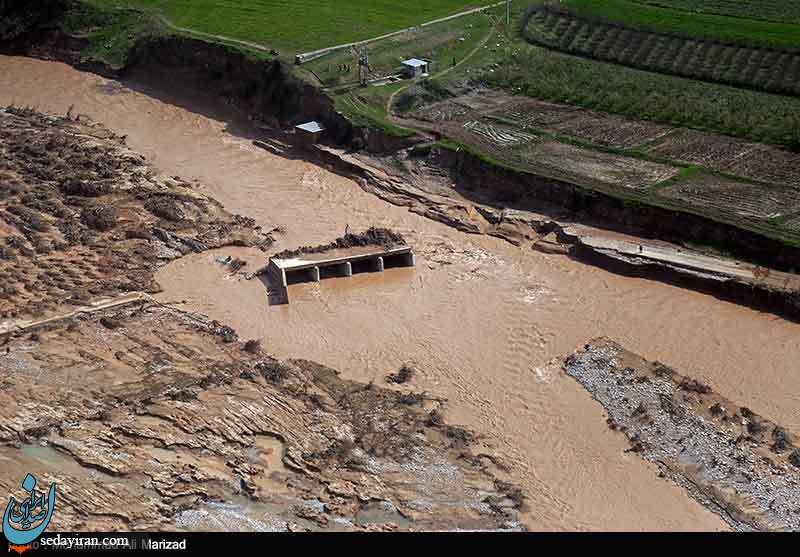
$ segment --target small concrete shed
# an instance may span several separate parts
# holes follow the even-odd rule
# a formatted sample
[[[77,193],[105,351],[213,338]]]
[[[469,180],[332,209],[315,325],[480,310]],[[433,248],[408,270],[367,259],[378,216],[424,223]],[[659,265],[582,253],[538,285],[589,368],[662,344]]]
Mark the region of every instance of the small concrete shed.
[[[402,62],[403,70],[406,76],[410,78],[414,78],[429,74],[429,62],[420,59],[412,58]]]
[[[298,125],[295,128],[296,132],[300,135],[304,142],[311,144],[317,143],[320,139],[325,129],[323,125],[316,121],[313,121]]]

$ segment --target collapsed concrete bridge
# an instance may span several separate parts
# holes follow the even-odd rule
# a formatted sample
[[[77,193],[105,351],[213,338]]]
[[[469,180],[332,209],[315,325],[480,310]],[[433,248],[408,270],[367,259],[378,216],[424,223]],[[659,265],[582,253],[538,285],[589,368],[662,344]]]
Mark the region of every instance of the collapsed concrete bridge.
[[[342,249],[337,249],[317,254],[306,254],[290,258],[270,258],[268,265],[260,274],[266,274],[269,278],[270,287],[279,303],[288,303],[288,286],[304,282],[319,282],[325,278],[342,277],[350,277],[358,273],[380,272],[393,267],[413,267],[416,262],[411,246],[404,246],[388,248],[379,246],[359,246]]]

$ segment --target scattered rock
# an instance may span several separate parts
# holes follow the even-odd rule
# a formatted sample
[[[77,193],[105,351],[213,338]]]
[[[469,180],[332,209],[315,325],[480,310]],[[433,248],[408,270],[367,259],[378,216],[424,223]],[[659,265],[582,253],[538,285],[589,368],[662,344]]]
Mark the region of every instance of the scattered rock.
[[[600,338],[565,359],[565,371],[582,384],[607,410],[609,427],[625,434],[631,446],[625,451],[637,454],[659,467],[659,474],[683,487],[687,493],[718,514],[735,530],[800,530],[800,515],[794,512],[800,499],[800,451],[791,444],[791,436],[785,429],[722,397],[709,387],[662,364],[651,364],[611,341]],[[772,446],[763,442],[764,433],[771,430]],[[639,381],[638,377],[647,377],[650,381]],[[737,418],[732,420],[726,408]]]

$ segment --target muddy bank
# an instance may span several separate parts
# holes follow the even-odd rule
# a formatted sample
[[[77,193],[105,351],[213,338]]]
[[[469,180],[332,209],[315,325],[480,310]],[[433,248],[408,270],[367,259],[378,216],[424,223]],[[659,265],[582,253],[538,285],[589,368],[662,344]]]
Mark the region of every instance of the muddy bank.
[[[278,58],[258,59],[234,48],[186,37],[168,36],[141,40],[135,44],[124,67],[114,68],[82,58],[85,39],[65,34],[57,27],[58,11],[47,17],[43,14],[26,32],[0,43],[4,51],[64,61],[82,69],[137,82],[153,91],[199,91],[244,112],[266,135],[288,129],[294,124],[312,119],[322,121],[327,128],[328,141],[340,147],[363,149],[379,155],[407,156],[404,151],[420,139],[394,139],[378,130],[354,126],[334,108],[332,100],[315,86],[297,78],[285,61]],[[417,156],[427,157],[430,165],[450,174],[460,195],[498,210],[537,207],[547,203],[555,210],[569,212],[572,220],[649,239],[703,245],[770,268],[786,271],[800,268],[800,249],[763,235],[693,214],[620,199],[561,180],[507,169],[461,149],[423,147],[412,151]],[[463,229],[474,228],[462,220],[452,222]],[[792,311],[798,302],[790,300],[784,304]],[[766,297],[772,300],[780,298],[782,294],[773,292]]]
[[[609,428],[624,434],[631,444],[630,450],[658,466],[659,476],[668,478],[680,485],[694,498],[718,514],[736,530],[797,530],[800,526],[800,451],[795,444],[795,435],[746,407],[742,407],[716,393],[708,386],[657,362],[648,362],[610,341],[596,339],[565,361],[565,371],[584,386],[607,411]]]
[[[281,361],[269,356],[255,343],[241,343],[231,327],[160,305],[145,303],[133,308],[55,324],[9,339],[0,357],[0,435],[0,488],[13,493],[24,473],[33,472],[43,481],[56,482],[60,504],[53,524],[63,530],[213,529],[212,517],[239,512],[252,518],[247,530],[380,530],[521,529],[517,514],[524,501],[520,490],[495,478],[493,461],[471,451],[474,433],[444,422],[440,402],[413,391],[394,391],[342,379],[336,371],[306,360]]]
[[[133,80],[154,90],[164,92],[194,90],[211,96],[246,113],[255,124],[270,129],[290,128],[294,125],[316,119],[325,125],[328,139],[340,145],[349,145],[375,152],[393,152],[413,144],[416,140],[391,137],[379,130],[354,125],[334,108],[334,102],[315,86],[299,78],[294,74],[290,63],[280,58],[256,57],[237,48],[172,34],[138,40],[127,54],[124,66],[114,66],[83,54],[89,43],[85,36],[66,33],[61,24],[66,2],[55,0],[50,9],[35,11],[27,16],[26,23],[17,32],[0,36],[0,53],[27,56],[64,62],[84,71],[92,72],[109,78]]]
[[[564,235],[566,241],[562,245],[568,246],[570,256],[582,261],[624,276],[651,279],[704,293],[720,299],[774,314],[795,322],[800,321],[800,282],[795,274],[771,272],[758,267],[749,267],[753,270],[743,272],[734,260],[708,257],[698,266],[673,265],[671,261],[660,259],[656,260],[643,257],[632,249],[625,250],[605,249],[574,235]],[[644,242],[632,240],[628,246],[640,245]],[[672,249],[673,253],[685,251]],[[725,267],[718,269],[720,263]],[[761,272],[768,274],[762,277]]]
[[[793,272],[775,271],[760,265],[705,253],[685,245],[691,241],[691,234],[665,241],[636,224],[635,211],[640,209],[647,222],[674,221],[664,225],[679,231],[681,223],[692,227],[695,217],[679,213],[658,216],[650,207],[638,206],[631,212],[617,199],[562,183],[554,183],[505,170],[479,160],[471,154],[433,147],[420,156],[418,147],[395,156],[364,156],[322,146],[316,153],[319,162],[332,170],[357,181],[363,189],[387,201],[470,234],[484,234],[502,238],[516,245],[549,253],[559,253],[619,274],[662,281],[796,320],[800,319],[800,277]],[[773,246],[783,256],[795,258],[786,246],[776,242]],[[729,227],[734,235],[743,231],[719,224],[720,229],[709,229],[714,235]],[[762,241],[762,237],[754,236],[749,240]],[[709,228],[701,222],[698,226]]]
[[[562,181],[529,174],[524,174],[492,165],[463,150],[438,149],[432,153],[433,164],[453,171],[460,179],[457,187],[468,196],[473,192],[478,198],[493,200],[508,208],[524,208],[535,200],[546,201],[573,213],[577,220],[616,231],[639,236],[646,239],[658,239],[679,244],[688,242],[710,246],[738,257],[777,269],[786,270],[800,268],[800,250],[770,238],[699,216],[623,200],[595,191],[591,191]]]
[[[157,292],[159,288],[153,277],[158,268],[180,256],[229,245],[267,247],[273,240],[250,219],[228,213],[219,203],[198,191],[199,186],[175,177],[161,176],[138,154],[127,148],[124,138],[87,119],[75,116],[51,117],[27,108],[8,107],[0,110],[0,273],[0,330],[18,318],[39,318],[71,307],[82,306],[102,297],[112,297],[131,292]]]
[[[374,152],[395,152],[417,142],[414,138],[402,139],[389,136],[378,129],[356,126],[335,109],[333,100],[315,86],[297,77],[288,63],[278,58],[268,60],[256,59],[233,48],[184,37],[170,36],[136,43],[125,67],[118,70],[118,76],[165,92],[187,90],[201,91],[241,110],[257,125],[266,131],[288,129],[295,125],[313,120],[321,122],[326,128],[326,140],[336,144]]]
[[[63,530],[158,529],[230,529],[230,521],[245,515],[250,530],[521,529],[517,515],[525,498],[517,488],[496,478],[494,460],[470,450],[476,435],[443,420],[442,400],[404,389],[394,391],[342,379],[334,370],[305,360],[280,361],[263,352],[258,341],[241,343],[232,327],[158,304],[117,295],[132,291],[160,289],[152,274],[168,261],[228,245],[257,251],[273,242],[252,219],[229,214],[220,203],[199,192],[201,185],[159,174],[118,135],[82,116],[53,117],[25,108],[0,109],[0,225],[4,234],[0,264],[4,318],[49,316],[97,299],[124,300],[126,308],[78,314],[20,330],[3,322],[0,358],[0,458],[4,463],[0,486],[11,493],[25,472],[58,484],[60,504],[56,525]],[[403,241],[401,236],[379,228],[343,239],[351,243]]]

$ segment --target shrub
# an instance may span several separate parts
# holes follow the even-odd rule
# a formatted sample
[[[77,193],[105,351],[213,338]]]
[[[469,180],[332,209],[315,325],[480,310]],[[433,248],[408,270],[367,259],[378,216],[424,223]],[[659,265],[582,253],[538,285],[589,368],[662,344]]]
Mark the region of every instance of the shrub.
[[[400,395],[398,398],[398,403],[405,405],[412,406],[420,404],[425,401],[425,396],[420,393],[414,393],[411,392]]]
[[[61,184],[61,191],[66,195],[72,195],[86,197],[98,197],[111,192],[112,188],[110,184],[106,182],[90,180],[85,181],[79,180],[70,180]]]
[[[430,427],[440,427],[444,425],[444,418],[440,412],[436,410],[432,410],[428,415],[427,422],[426,420],[426,425]]]
[[[280,384],[289,377],[289,369],[282,363],[275,361],[273,362],[260,362],[255,366],[257,371],[259,371],[266,380],[274,384]]]
[[[403,384],[408,382],[412,379],[416,372],[413,368],[407,365],[403,365],[397,373],[389,374],[386,378],[387,382],[397,384]]]
[[[140,224],[125,230],[125,235],[126,239],[133,239],[150,240],[152,239],[152,235],[148,227],[144,224]]]
[[[39,213],[23,205],[11,205],[7,207],[7,211],[12,214],[17,216],[24,223],[34,230],[40,232],[44,232],[49,230],[50,226],[46,221],[44,221]]]
[[[145,208],[154,215],[163,219],[174,222],[178,222],[185,219],[184,213],[178,201],[170,196],[160,196],[149,199],[145,203]]]
[[[25,191],[25,187],[14,178],[4,174],[0,175],[0,199],[4,199],[16,195]]]
[[[251,339],[246,342],[243,347],[244,351],[253,354],[260,352],[261,348],[261,340]]]
[[[111,229],[116,225],[117,217],[116,210],[112,207],[104,205],[96,204],[84,208],[82,212],[81,219],[83,223],[92,228],[99,231],[107,231]]]

